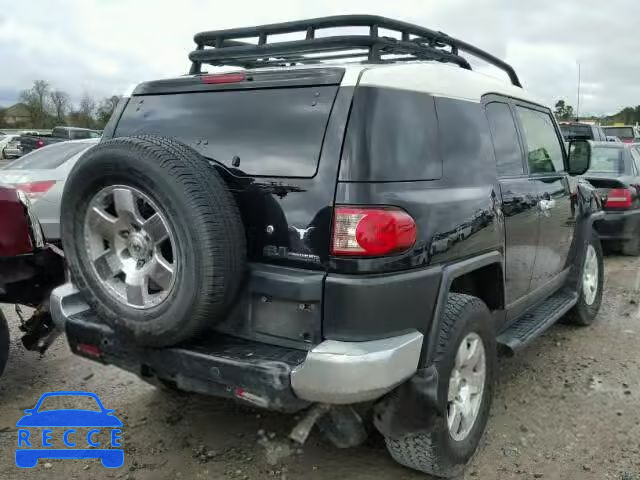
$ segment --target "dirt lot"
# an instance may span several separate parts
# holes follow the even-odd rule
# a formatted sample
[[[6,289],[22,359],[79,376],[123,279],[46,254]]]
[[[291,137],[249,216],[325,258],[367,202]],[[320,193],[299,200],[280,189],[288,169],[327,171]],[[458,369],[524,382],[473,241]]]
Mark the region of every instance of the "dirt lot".
[[[45,479],[107,478],[128,479],[343,479],[417,479],[426,477],[397,466],[387,456],[380,438],[374,437],[365,446],[350,450],[336,450],[314,433],[302,450],[291,450],[285,439],[293,421],[291,417],[244,408],[227,401],[159,391],[125,372],[71,356],[65,343],[60,339],[44,359],[19,349],[14,341],[10,366],[0,382],[0,479],[34,478]],[[605,300],[596,326],[583,330],[558,324],[519,357],[502,360],[497,393],[484,446],[469,467],[464,478],[497,479],[640,479],[640,260],[608,256]],[[62,389],[95,391],[108,409],[113,407],[124,424],[125,467],[106,471],[97,460],[40,462],[34,470],[18,470],[13,458],[17,437],[15,425],[25,408],[31,408],[43,392]]]

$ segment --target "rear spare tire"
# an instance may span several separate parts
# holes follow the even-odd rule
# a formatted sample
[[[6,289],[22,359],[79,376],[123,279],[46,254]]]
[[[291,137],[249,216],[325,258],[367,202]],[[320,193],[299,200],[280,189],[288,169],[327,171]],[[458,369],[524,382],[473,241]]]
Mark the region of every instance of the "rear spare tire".
[[[95,312],[118,332],[143,345],[165,346],[181,342],[222,319],[241,283],[245,262],[245,235],[238,208],[232,195],[215,167],[189,147],[171,139],[149,136],[119,138],[103,142],[88,151],[77,163],[68,178],[63,195],[61,220],[63,245],[73,280]]]

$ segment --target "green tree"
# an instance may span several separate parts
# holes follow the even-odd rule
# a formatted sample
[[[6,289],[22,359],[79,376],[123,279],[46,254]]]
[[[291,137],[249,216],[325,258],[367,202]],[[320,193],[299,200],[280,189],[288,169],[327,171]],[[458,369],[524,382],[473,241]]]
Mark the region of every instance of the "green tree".
[[[55,90],[49,93],[49,97],[54,110],[55,120],[57,125],[66,125],[66,116],[70,108],[70,99],[69,95],[65,92],[60,90]]]
[[[77,109],[71,111],[67,117],[68,123],[73,126],[87,128],[95,128],[96,121],[95,120],[94,115],[96,111],[96,104],[94,99],[85,91],[81,99]]]
[[[103,99],[100,104],[97,111],[97,126],[102,129],[107,124],[117,105],[121,97],[114,95]]]
[[[572,106],[567,104],[564,99],[560,99],[555,105],[555,109],[554,113],[557,119],[562,121],[571,120],[575,118],[574,110]]]
[[[37,128],[47,127],[50,122],[50,117],[48,101],[50,90],[50,84],[44,80],[36,80],[31,88],[20,93],[20,99],[25,105],[30,117],[32,127]]]

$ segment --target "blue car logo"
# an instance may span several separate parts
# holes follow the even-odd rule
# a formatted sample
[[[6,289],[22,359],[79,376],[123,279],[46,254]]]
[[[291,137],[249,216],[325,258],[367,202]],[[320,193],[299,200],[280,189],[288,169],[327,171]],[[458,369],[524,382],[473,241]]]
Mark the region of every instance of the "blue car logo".
[[[97,395],[89,392],[73,391],[43,393],[33,409],[24,410],[26,414],[17,422],[18,432],[18,447],[15,453],[15,464],[21,468],[34,468],[40,459],[84,459],[99,458],[103,466],[109,468],[120,468],[124,462],[124,452],[120,444],[122,422],[114,414],[114,410],[105,408]],[[85,400],[89,397],[95,400],[98,410],[61,408],[50,410],[41,409],[43,401],[52,397],[66,397]],[[54,437],[63,442],[65,448],[53,448]],[[103,436],[108,433],[109,444],[103,440],[102,444],[97,440]],[[77,430],[90,428],[85,435]]]

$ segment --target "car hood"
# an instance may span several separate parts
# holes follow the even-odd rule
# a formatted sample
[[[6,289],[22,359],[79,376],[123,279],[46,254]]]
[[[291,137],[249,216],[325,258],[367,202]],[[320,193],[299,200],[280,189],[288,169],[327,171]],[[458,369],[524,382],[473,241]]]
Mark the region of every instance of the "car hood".
[[[53,410],[25,415],[16,424],[17,427],[121,427],[123,424],[116,416],[96,411],[67,409],[69,410]]]

